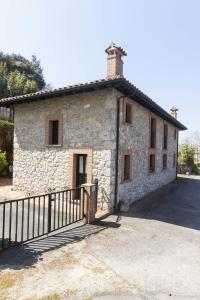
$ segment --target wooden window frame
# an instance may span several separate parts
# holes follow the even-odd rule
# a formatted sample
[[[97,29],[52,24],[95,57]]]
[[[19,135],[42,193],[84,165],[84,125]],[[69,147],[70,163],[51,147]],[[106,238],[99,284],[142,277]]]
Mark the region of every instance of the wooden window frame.
[[[176,142],[177,138],[177,129],[175,127],[174,132],[174,139]]]
[[[122,153],[122,170],[121,168],[122,176],[122,183],[128,182],[132,180],[132,151],[127,149],[125,150],[123,150]],[[125,157],[128,156],[130,157],[129,168],[130,169],[129,171],[130,175],[129,173],[129,177],[127,180],[125,177]]]
[[[168,124],[164,123],[163,126],[163,150],[167,150],[168,148],[168,136],[169,128]],[[167,128],[166,133],[165,135],[165,128]]]
[[[150,116],[149,125],[150,138],[149,139],[150,149],[156,149],[157,139],[157,120],[155,116],[151,114]],[[152,143],[152,120],[156,121],[155,122],[154,139],[154,146]]]
[[[132,125],[133,123],[133,105],[132,101],[127,99],[128,98],[124,98],[123,107],[123,115],[124,123],[128,125]],[[126,116],[127,118],[126,109],[128,105],[131,109],[131,118],[130,122],[127,122],[127,120]]]
[[[57,113],[53,114],[49,114],[46,118],[45,131],[45,145],[51,147],[61,147],[63,143],[63,118],[61,113]],[[53,121],[58,121],[58,144],[50,144],[50,122]]]
[[[156,152],[154,151],[150,151],[149,153],[149,157],[148,160],[149,158],[148,169],[150,174],[154,174],[156,171]],[[151,167],[151,156],[154,156],[154,169],[149,168]]]
[[[162,158],[163,166],[163,170],[166,170],[168,166],[168,155],[165,153],[164,152]],[[166,162],[165,159],[164,158],[166,158]]]

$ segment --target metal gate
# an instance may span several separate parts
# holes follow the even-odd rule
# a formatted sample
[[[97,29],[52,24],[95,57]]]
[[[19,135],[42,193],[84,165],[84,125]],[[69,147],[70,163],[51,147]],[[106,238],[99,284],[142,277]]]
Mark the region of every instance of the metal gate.
[[[84,219],[85,215],[86,199],[86,192],[83,186],[78,188],[65,190],[41,195],[33,196],[21,199],[5,201],[6,202],[0,202],[0,250],[29,241],[47,234]],[[77,199],[76,194],[81,196]]]

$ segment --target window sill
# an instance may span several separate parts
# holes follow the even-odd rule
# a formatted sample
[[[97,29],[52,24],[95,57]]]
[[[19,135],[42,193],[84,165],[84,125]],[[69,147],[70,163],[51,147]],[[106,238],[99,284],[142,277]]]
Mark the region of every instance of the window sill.
[[[150,169],[149,171],[149,175],[154,175],[156,173],[155,170],[151,171]]]
[[[54,148],[59,148],[63,146],[60,144],[58,145],[44,145],[47,147],[54,147],[52,148],[56,147]]]
[[[131,123],[124,121],[124,125],[130,126],[134,126],[133,125],[132,121]]]
[[[122,180],[121,183],[122,184],[130,183],[132,180],[133,179],[129,179],[127,180]]]

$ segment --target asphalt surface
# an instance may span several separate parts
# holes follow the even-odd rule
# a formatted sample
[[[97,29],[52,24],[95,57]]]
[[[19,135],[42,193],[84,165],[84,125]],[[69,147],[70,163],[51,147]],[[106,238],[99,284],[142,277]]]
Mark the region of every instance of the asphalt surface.
[[[23,247],[9,250],[0,256],[0,270],[6,272],[10,271],[18,277],[21,271],[24,275],[24,279],[8,290],[2,289],[0,293],[4,292],[12,299],[40,298],[50,296],[56,293],[59,299],[126,300],[133,299],[164,300],[168,299],[181,300],[200,299],[200,177],[190,177],[180,178],[176,181],[134,203],[128,213],[113,215],[92,225],[84,225],[42,240],[30,243]]]

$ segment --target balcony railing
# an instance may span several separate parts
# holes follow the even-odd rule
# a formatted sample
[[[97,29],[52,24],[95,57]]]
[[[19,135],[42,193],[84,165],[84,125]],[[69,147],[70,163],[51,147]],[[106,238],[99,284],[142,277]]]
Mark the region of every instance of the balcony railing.
[[[12,108],[0,107],[0,120],[2,120],[13,121],[14,119],[14,112]]]

